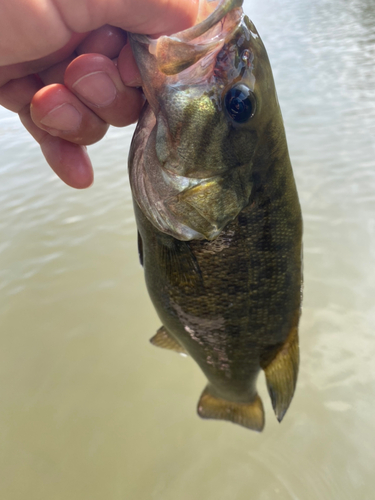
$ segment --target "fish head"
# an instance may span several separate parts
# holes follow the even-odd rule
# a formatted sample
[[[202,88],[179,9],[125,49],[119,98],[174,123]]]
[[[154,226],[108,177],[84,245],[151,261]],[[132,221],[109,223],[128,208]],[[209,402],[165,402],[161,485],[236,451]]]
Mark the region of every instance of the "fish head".
[[[248,204],[253,183],[254,162],[268,123],[280,114],[270,65],[265,48],[254,25],[243,13],[240,0],[205,1],[200,1],[199,22],[195,26],[172,36],[164,36],[155,40],[139,35],[130,35],[132,48],[143,80],[143,89],[150,108],[144,121],[150,131],[146,142],[141,143],[146,153],[132,156],[143,162],[143,172],[142,189],[139,188],[139,169],[130,166],[133,193],[139,205],[147,206],[144,212],[159,229],[179,239],[214,239],[231,220]],[[147,191],[147,182],[152,184]]]

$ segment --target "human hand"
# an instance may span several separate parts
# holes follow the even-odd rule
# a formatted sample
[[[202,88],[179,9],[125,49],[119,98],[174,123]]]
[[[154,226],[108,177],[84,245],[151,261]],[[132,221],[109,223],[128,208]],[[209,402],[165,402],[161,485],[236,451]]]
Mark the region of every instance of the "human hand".
[[[140,76],[124,31],[153,35],[168,34],[179,31],[193,24],[197,13],[198,0],[136,0],[80,0],[75,2],[64,0],[49,0],[48,8],[39,0],[3,0],[0,4],[0,105],[18,113],[23,124],[38,143],[49,165],[64,182],[75,188],[85,188],[93,183],[93,171],[85,146],[95,143],[105,135],[109,125],[125,126],[136,121],[143,103]]]

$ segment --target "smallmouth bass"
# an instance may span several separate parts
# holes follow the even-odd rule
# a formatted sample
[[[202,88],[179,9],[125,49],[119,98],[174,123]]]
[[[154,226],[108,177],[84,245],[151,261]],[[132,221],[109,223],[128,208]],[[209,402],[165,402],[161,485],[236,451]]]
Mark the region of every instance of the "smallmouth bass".
[[[298,328],[301,305],[302,268],[302,217],[288,152],[283,123],[267,53],[255,27],[242,10],[242,0],[201,1],[197,25],[182,32],[154,40],[142,35],[130,34],[131,46],[141,73],[144,92],[147,100],[133,138],[129,159],[129,172],[138,230],[139,253],[150,297],[163,325],[151,340],[154,345],[191,355],[207,377],[208,383],[198,403],[198,414],[203,418],[227,420],[258,431],[264,428],[264,409],[255,385],[260,371],[264,369],[268,389],[277,419],[282,420],[294,395],[299,363]]]

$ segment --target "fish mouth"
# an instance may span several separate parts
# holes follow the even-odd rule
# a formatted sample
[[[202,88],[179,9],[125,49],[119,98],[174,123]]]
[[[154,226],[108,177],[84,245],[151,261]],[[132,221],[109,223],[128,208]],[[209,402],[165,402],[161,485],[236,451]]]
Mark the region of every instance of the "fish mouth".
[[[200,22],[192,27],[177,33],[171,36],[162,36],[156,39],[143,35],[131,34],[132,38],[136,41],[143,44],[148,45],[149,52],[155,56],[158,68],[161,72],[168,76],[175,75],[190,67],[209,53],[216,52],[230,39],[234,31],[237,27],[242,15],[242,8],[243,0],[221,0],[214,11]],[[200,14],[198,14],[198,18],[203,15],[201,6],[203,2],[200,2]],[[229,22],[223,22],[224,18]],[[207,3],[213,0],[206,0]]]

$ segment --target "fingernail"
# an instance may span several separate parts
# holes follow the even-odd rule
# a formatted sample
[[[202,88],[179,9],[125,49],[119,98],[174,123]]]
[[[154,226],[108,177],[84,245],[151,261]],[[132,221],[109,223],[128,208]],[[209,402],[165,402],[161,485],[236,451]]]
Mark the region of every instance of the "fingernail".
[[[41,124],[61,131],[73,131],[78,129],[80,125],[82,120],[82,116],[76,108],[69,104],[65,103],[56,107],[49,112],[44,118],[40,120]]]
[[[107,106],[112,103],[115,99],[117,92],[115,85],[108,75],[103,72],[99,71],[88,74],[82,77],[75,82],[72,87],[81,96],[88,101],[97,106]]]

